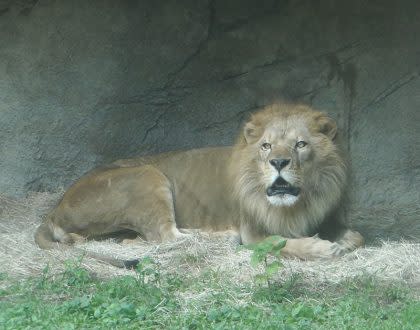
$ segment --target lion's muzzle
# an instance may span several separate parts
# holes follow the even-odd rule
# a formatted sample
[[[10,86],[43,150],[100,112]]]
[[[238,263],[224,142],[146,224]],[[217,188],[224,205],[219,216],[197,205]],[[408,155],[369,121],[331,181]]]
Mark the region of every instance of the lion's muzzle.
[[[296,187],[292,185],[283,178],[279,176],[270,187],[267,188],[266,192],[268,196],[282,195],[289,194],[289,195],[298,196],[300,192],[300,188]]]

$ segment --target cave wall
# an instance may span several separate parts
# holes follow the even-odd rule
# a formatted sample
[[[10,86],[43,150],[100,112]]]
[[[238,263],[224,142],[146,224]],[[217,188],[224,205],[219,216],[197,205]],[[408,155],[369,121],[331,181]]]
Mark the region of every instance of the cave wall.
[[[419,2],[415,1],[229,0],[134,1],[92,0],[0,0],[0,193],[19,197],[30,191],[51,191],[67,186],[90,168],[119,158],[183,148],[231,144],[242,121],[255,109],[280,99],[305,102],[330,113],[338,122],[350,154],[352,174],[348,218],[370,237],[419,237],[420,231],[420,149],[418,145],[420,134],[420,38]]]

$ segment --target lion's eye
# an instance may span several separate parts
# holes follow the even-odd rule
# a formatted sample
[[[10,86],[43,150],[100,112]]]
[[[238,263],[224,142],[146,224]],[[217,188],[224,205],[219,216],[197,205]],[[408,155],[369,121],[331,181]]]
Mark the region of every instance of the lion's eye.
[[[307,144],[306,142],[301,140],[302,141],[298,141],[296,144],[297,149],[298,148],[302,148],[306,146]]]
[[[265,144],[264,142],[261,146],[261,149],[265,151],[270,150],[271,148],[271,144],[266,142]]]

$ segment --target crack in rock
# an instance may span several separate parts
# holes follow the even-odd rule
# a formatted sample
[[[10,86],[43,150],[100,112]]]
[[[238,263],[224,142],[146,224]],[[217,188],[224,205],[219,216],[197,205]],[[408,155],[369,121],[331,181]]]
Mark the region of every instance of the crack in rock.
[[[200,55],[203,50],[211,38],[213,33],[215,22],[215,11],[214,0],[209,0],[208,5],[209,16],[208,19],[208,26],[207,30],[206,35],[198,44],[194,52],[189,55],[184,61],[178,69],[168,75],[168,80],[163,88],[171,87],[174,83],[177,77],[191,62]]]
[[[419,71],[415,71],[415,72],[407,74],[389,84],[386,88],[376,95],[376,97],[365,105],[361,109],[362,112],[382,101],[396,92],[400,89],[407,85],[412,81],[419,77]]]
[[[156,118],[153,124],[148,128],[146,130],[141,141],[141,144],[143,144],[146,140],[151,132],[159,126],[161,121],[163,118],[167,113],[169,109],[170,108],[167,108],[161,112]]]

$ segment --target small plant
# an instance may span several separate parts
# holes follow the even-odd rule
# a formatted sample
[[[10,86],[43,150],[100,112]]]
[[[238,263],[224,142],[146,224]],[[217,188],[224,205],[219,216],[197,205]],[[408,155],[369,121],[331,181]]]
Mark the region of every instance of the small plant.
[[[154,261],[151,257],[147,256],[140,260],[136,268],[136,273],[137,271],[139,281],[142,285],[149,284],[159,285],[160,283],[160,276],[159,267],[158,263]]]
[[[61,275],[63,281],[67,282],[67,285],[72,286],[77,286],[91,282],[91,277],[89,273],[86,269],[82,267],[83,256],[75,260],[68,260],[64,262],[65,266],[65,270]],[[49,267],[43,269],[44,277],[49,273]]]
[[[283,266],[280,260],[281,256],[281,250],[286,246],[286,240],[280,236],[270,236],[262,241],[254,244],[245,245],[245,249],[246,248],[253,251],[250,262],[251,266],[256,267],[263,262],[264,269],[264,273],[255,275],[255,279],[257,283],[266,283],[269,288],[271,285],[271,281],[270,281],[274,274],[278,272],[279,268]],[[273,261],[269,260],[269,256],[275,257]]]

